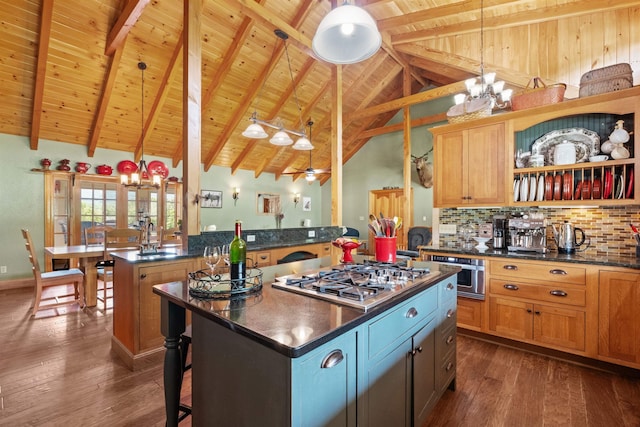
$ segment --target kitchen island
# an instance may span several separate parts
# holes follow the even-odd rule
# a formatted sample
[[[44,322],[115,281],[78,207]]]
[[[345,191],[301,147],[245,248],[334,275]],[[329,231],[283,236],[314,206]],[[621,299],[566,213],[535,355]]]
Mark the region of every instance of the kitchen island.
[[[365,311],[360,309],[271,287],[272,277],[281,275],[284,270],[263,269],[264,284],[260,292],[239,300],[202,300],[190,296],[187,281],[155,285],[153,291],[162,298],[162,331],[165,336],[165,393],[169,425],[177,421],[181,363],[178,343],[185,326],[186,310],[192,313],[193,425],[205,425],[209,419],[222,426],[353,425],[420,425],[445,390],[455,385],[455,288],[453,280],[459,269],[430,263],[414,263],[416,267],[430,268],[429,277],[396,293],[393,297]],[[318,269],[322,260],[309,260],[287,265],[292,273]]]

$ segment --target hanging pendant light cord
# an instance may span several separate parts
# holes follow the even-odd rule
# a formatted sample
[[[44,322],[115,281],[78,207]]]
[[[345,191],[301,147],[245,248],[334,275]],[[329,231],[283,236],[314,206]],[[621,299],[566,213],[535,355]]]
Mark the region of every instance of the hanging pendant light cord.
[[[138,67],[141,71],[141,164],[144,164],[144,71],[146,68],[146,64],[143,62],[139,62]]]
[[[298,111],[300,127],[304,134],[304,124],[302,118],[302,110],[300,106],[295,83],[292,70],[291,63],[289,55],[287,46],[286,39],[284,39],[284,44],[285,52],[287,60],[290,77],[293,87],[293,91],[294,97]]]
[[[481,6],[480,16],[481,26],[480,30],[481,34],[480,47],[481,62],[480,64],[481,78],[482,92],[484,93],[486,89],[484,79],[484,0],[481,0],[480,4]]]

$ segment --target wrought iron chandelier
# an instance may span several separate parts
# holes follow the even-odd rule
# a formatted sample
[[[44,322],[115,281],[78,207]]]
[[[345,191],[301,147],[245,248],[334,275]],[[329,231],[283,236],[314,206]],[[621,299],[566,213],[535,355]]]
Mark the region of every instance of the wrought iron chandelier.
[[[167,171],[166,166],[161,162],[157,161],[151,162],[157,164],[157,168],[149,168],[144,158],[144,139],[145,141],[144,131],[144,71],[147,67],[146,63],[139,61],[138,67],[141,71],[141,159],[136,169],[120,175],[121,184],[127,187],[134,187],[139,189],[146,188],[159,188],[165,176],[161,171]]]

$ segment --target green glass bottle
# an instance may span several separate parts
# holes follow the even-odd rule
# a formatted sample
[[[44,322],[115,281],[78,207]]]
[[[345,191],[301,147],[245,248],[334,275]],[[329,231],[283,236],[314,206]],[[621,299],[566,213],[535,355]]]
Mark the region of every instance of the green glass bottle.
[[[246,279],[246,243],[241,237],[241,221],[236,220],[235,225],[235,234],[234,238],[230,244],[229,249],[230,275],[233,289],[244,288]]]

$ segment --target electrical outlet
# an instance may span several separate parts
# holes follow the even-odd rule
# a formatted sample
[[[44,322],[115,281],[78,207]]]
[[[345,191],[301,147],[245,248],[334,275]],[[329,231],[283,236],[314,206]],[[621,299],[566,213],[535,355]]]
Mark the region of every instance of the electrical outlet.
[[[0,274],[6,274],[7,272],[7,266],[0,266]]]
[[[456,224],[440,224],[439,227],[439,232],[442,234],[456,234],[456,228],[457,230]]]
[[[426,222],[427,221],[427,217],[425,216],[422,217],[423,222]]]
[[[308,237],[310,238],[314,238],[316,236],[315,231],[316,230],[309,230],[308,233]]]
[[[247,235],[247,237],[246,241],[249,242],[255,242],[255,235]]]
[[[365,219],[364,216],[359,216],[359,220],[362,221]]]

